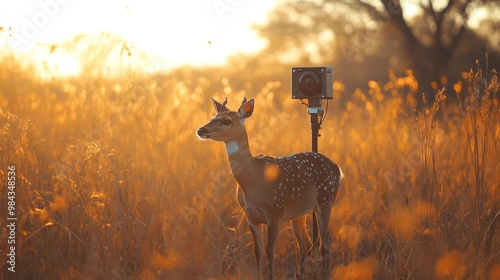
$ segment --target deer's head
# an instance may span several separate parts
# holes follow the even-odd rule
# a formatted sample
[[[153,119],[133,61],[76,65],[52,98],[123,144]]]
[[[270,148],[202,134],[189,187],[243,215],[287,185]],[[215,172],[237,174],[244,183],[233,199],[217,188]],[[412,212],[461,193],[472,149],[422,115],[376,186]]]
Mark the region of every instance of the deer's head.
[[[248,100],[244,99],[240,107],[236,112],[229,110],[226,106],[227,102],[227,98],[222,104],[211,98],[212,103],[217,115],[208,123],[197,130],[197,135],[202,139],[211,139],[217,141],[228,142],[238,140],[242,137],[246,137],[244,121],[252,115],[254,107],[254,99]]]

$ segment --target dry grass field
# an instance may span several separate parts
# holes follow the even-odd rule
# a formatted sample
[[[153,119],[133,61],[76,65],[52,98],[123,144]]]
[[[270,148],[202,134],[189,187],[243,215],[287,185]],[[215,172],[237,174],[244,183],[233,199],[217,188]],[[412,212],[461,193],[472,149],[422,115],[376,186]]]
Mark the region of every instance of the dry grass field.
[[[1,279],[254,279],[257,273],[252,240],[245,218],[236,201],[236,184],[230,172],[223,144],[198,140],[194,132],[214,115],[209,96],[222,100],[227,95],[229,108],[236,109],[244,97],[256,99],[256,110],[247,123],[252,154],[262,153],[279,156],[310,149],[310,124],[306,108],[290,98],[288,87],[273,79],[240,82],[229,72],[184,69],[168,74],[151,75],[127,73],[119,77],[88,76],[60,79],[40,79],[28,68],[22,67],[13,58],[3,57],[0,68],[0,181],[2,185],[0,215],[3,225],[7,216],[7,167],[16,167],[16,273],[7,272],[7,228],[2,226],[0,233]],[[425,106],[416,106],[422,95],[416,88],[417,83],[410,70],[402,78],[390,73],[386,82],[367,81],[370,90],[346,92],[340,80],[334,84],[335,97],[330,103],[319,141],[319,150],[341,166],[346,176],[332,211],[331,230],[333,237],[331,268],[334,279],[500,279],[500,112],[498,79],[495,72],[479,67],[462,73],[463,80],[444,90]],[[279,279],[294,279],[299,257],[290,224],[284,222],[276,247],[275,269]]]

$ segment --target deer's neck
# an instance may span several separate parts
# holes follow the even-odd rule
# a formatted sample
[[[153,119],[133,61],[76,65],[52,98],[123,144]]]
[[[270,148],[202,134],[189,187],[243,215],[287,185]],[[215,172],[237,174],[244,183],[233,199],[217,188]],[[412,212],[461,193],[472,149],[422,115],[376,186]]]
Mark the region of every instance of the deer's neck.
[[[249,190],[253,184],[255,178],[258,178],[258,171],[253,157],[250,151],[248,141],[248,136],[245,130],[241,136],[235,140],[225,142],[226,148],[232,172],[235,178],[239,184],[245,191]]]

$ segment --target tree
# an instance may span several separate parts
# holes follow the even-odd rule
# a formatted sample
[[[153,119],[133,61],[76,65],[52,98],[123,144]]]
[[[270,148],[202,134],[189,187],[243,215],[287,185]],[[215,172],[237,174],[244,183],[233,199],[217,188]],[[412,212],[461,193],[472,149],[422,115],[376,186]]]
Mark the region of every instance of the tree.
[[[476,22],[478,11],[488,5],[488,13],[500,9],[500,2],[490,0],[443,0],[439,1],[423,0],[411,0],[405,1],[391,0],[314,0],[310,1],[280,1],[266,25],[257,28],[262,36],[267,37],[269,41],[267,53],[281,60],[292,57],[298,62],[318,63],[318,61],[326,62],[345,63],[347,69],[358,63],[350,73],[358,74],[360,63],[387,75],[387,71],[380,71],[380,67],[389,67],[401,70],[412,69],[423,91],[431,90],[431,82],[440,81],[458,48],[465,43],[464,37],[474,34],[473,38],[480,38],[471,30],[469,22],[472,16]],[[476,55],[482,57],[486,47]],[[376,75],[376,79],[381,77]]]

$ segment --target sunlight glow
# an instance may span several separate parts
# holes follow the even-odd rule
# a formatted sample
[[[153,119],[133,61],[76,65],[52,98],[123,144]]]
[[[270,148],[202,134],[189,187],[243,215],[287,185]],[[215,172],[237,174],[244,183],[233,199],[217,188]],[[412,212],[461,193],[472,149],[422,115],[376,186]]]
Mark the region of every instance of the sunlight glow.
[[[78,75],[81,69],[79,60],[74,56],[57,52],[47,56],[43,54],[36,60],[41,61],[43,66],[47,72],[46,75]]]
[[[130,0],[96,1],[58,0],[29,0],[27,1],[1,1],[0,6],[0,45],[6,45],[15,52],[30,52],[39,45],[60,44],[70,41],[78,35],[107,33],[120,36],[129,44],[136,47],[135,51],[141,51],[157,58],[155,66],[143,65],[147,68],[169,68],[187,64],[196,65],[223,64],[230,54],[256,52],[265,46],[265,41],[258,38],[256,33],[251,29],[251,24],[262,23],[266,20],[266,13],[275,5],[274,1],[217,0],[205,1],[168,1],[148,0],[144,1]],[[59,72],[73,73],[76,69],[65,62],[57,67]]]

